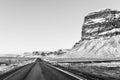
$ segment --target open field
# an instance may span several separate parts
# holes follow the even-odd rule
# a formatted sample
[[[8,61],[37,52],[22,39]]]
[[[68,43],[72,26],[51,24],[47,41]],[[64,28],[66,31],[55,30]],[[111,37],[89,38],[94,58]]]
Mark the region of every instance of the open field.
[[[86,74],[100,78],[102,78],[106,80],[106,79],[117,80],[115,79],[120,80],[120,60],[119,58],[109,59],[85,59],[79,58],[81,59],[51,59],[51,64],[58,66],[58,65],[70,70],[76,71],[77,73],[81,73]]]
[[[103,63],[58,63],[55,65],[59,65],[64,67],[68,69],[71,69],[77,72],[78,73],[88,74],[89,75],[101,78],[104,78],[106,80],[107,79],[116,80],[120,80],[120,62],[110,62],[106,63],[102,62]]]
[[[74,63],[87,62],[112,62],[110,61],[114,62],[118,62],[116,61],[120,62],[120,57],[116,58],[55,58],[57,59],[53,58],[45,58],[51,61],[55,61],[59,63],[69,63],[74,62]]]

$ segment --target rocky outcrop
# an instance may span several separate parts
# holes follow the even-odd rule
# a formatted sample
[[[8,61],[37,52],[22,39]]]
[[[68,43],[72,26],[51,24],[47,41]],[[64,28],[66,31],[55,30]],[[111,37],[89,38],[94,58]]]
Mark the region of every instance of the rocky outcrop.
[[[85,17],[84,22],[82,29],[82,40],[84,40],[97,39],[103,37],[108,37],[115,36],[120,34],[120,11],[113,10],[109,9],[106,9],[98,12],[94,12],[89,14]]]
[[[74,58],[115,58],[120,57],[120,11],[108,9],[104,9],[106,10],[97,11],[99,12],[94,12],[89,14],[85,17],[83,27],[82,25],[82,30],[81,35],[82,33],[81,40],[75,44],[71,50],[72,51],[67,52],[63,57]]]

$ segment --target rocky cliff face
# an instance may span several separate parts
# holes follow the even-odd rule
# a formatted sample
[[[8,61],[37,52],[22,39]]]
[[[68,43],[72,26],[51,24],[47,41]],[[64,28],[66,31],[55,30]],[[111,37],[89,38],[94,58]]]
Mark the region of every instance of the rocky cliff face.
[[[120,34],[120,11],[113,10],[109,9],[106,9],[98,12],[94,12],[89,14],[85,17],[84,22],[82,29],[82,40],[84,40],[97,39],[103,37],[108,37],[115,36]]]
[[[113,10],[109,9],[106,9],[98,12],[94,12],[89,14],[85,17],[84,22],[82,29],[82,36],[80,41],[74,45],[74,46],[68,53],[63,56],[64,57],[78,58],[82,57],[89,58],[113,58],[120,57],[120,11]]]

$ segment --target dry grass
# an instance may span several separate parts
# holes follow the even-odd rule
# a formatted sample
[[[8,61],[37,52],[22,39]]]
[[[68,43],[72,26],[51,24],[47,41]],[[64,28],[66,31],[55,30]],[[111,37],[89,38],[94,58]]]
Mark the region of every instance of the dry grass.
[[[73,63],[71,64],[66,65],[62,64],[64,65],[60,64],[61,65],[65,67],[68,67],[72,69],[77,70],[77,71],[86,73],[91,74],[98,76],[110,78],[120,79],[120,66],[116,65],[116,66],[111,63],[109,63],[107,63],[105,64],[109,64],[109,67],[108,65],[107,67],[104,63],[104,66],[102,62],[101,66],[99,62],[99,65],[95,64],[97,65],[91,65],[95,63],[86,64],[82,63],[83,64]],[[112,65],[110,66],[110,64]]]

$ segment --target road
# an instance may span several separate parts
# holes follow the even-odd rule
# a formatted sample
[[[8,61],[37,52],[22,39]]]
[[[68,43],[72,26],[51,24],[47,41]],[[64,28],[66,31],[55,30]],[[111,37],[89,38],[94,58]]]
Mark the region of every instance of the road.
[[[37,58],[36,62],[33,63],[25,66],[17,70],[12,73],[7,75],[8,76],[3,75],[6,76],[1,79],[0,80],[85,80],[85,79],[77,77],[77,76],[72,75],[68,73],[66,73],[57,69],[51,65],[45,62],[38,59]]]

